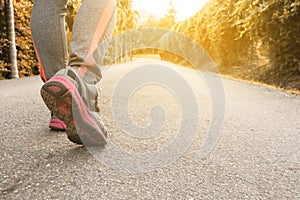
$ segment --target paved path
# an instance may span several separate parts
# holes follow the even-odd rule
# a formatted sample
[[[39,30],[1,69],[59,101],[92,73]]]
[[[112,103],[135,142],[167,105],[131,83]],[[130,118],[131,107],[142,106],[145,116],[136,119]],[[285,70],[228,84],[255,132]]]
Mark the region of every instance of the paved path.
[[[192,143],[186,152],[173,162],[164,167],[141,173],[127,173],[114,168],[127,158],[118,158],[113,165],[108,165],[96,159],[86,148],[75,145],[68,141],[65,133],[51,132],[47,126],[50,115],[38,94],[42,83],[38,77],[33,77],[0,81],[0,150],[0,199],[188,199],[300,199],[300,97],[261,86],[257,86],[246,83],[223,79],[224,89],[226,97],[226,111],[224,125],[218,141],[213,150],[204,159],[198,156],[205,139],[212,117],[212,102],[207,89],[199,74],[190,69],[182,68],[170,64],[162,63],[182,75],[190,83],[195,94],[200,114],[199,125]],[[149,123],[151,107],[156,104],[163,106],[166,114],[166,120],[163,127],[158,134],[151,138],[142,138],[129,136],[124,133],[117,124],[112,111],[112,102],[118,103],[112,94],[122,77],[126,77],[126,73],[142,63],[152,63],[159,64],[159,61],[139,60],[130,64],[111,67],[105,74],[101,85],[103,89],[100,99],[102,113],[110,130],[109,135],[111,142],[128,152],[134,153],[157,152],[162,148],[166,146],[175,138],[181,122],[188,123],[189,119],[183,119],[178,101],[171,92],[158,85],[151,85],[140,88],[130,99],[128,105],[128,113],[139,127],[145,126]],[[114,157],[114,153],[106,149],[97,151],[105,158]],[[137,167],[136,172],[142,172],[142,168]],[[139,166],[146,165],[152,163],[143,163]]]

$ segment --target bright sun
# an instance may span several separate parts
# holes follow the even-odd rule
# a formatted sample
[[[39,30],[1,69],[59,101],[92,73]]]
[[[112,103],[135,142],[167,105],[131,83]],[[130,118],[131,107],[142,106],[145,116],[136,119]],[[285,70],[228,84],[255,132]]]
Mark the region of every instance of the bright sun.
[[[169,4],[170,0],[133,0],[133,9],[138,11],[141,12],[145,12],[147,11],[156,15],[161,18],[167,11],[169,7]],[[202,6],[209,0],[172,0],[174,6],[176,11],[177,11],[177,20],[181,21],[186,19],[194,14],[202,8]]]

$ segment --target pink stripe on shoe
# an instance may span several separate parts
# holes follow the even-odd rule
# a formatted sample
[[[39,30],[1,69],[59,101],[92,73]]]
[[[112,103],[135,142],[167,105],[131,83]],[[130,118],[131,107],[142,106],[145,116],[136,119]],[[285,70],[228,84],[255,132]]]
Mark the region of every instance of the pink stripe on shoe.
[[[86,121],[97,127],[98,125],[91,119],[86,106],[77,90],[77,89],[71,81],[61,76],[55,76],[49,81],[56,81],[61,83],[65,85],[68,90],[72,93],[72,97],[79,103],[79,107],[82,115]]]
[[[65,131],[66,129],[66,124],[62,121],[58,119],[55,119],[51,118],[50,121],[49,126],[52,130]]]

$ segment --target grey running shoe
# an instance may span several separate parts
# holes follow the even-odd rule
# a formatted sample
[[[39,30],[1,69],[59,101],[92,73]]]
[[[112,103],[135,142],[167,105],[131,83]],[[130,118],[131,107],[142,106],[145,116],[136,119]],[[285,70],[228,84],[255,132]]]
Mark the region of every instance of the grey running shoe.
[[[52,113],[66,124],[66,130],[69,140],[78,144],[83,144],[87,146],[104,146],[107,142],[107,131],[98,113],[97,101],[98,95],[96,84],[102,77],[96,77],[92,71],[88,70],[87,71],[86,75],[94,78],[95,80],[89,81],[92,79],[81,78],[78,72],[78,68],[68,67],[68,68],[60,70],[57,74],[44,84],[41,89],[41,95],[45,103]]]

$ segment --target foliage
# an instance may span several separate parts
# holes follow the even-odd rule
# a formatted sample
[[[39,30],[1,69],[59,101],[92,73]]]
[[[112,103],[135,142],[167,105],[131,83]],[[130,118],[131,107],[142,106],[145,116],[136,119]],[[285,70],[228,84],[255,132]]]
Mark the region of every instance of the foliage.
[[[33,0],[25,1],[17,0],[13,0],[14,7],[15,23],[17,56],[18,60],[18,67],[20,76],[26,76],[35,75],[39,74],[38,64],[34,50],[31,37],[30,24],[31,11],[33,4]],[[1,35],[0,43],[1,47],[0,54],[1,59],[0,62],[0,79],[9,78],[10,72],[10,66],[8,54],[8,44],[6,29],[5,14],[2,9],[0,12],[0,37]],[[74,20],[76,14],[80,5],[81,0],[69,0],[67,7],[67,15],[66,19],[67,25],[67,30],[68,40],[72,39],[71,38],[71,33]]]
[[[177,23],[171,28],[174,30],[184,34],[193,39],[204,47],[212,57],[218,66],[221,73],[235,76],[241,78],[258,81],[283,87],[287,87],[300,88],[300,0],[210,0],[203,8],[203,9],[186,21]],[[30,27],[30,17],[33,0],[24,1],[18,0],[13,0],[14,5],[16,36],[16,40],[18,55],[19,76],[28,76],[34,74],[38,74],[38,66],[31,40]],[[118,9],[117,25],[113,34],[118,34],[122,32],[137,28],[139,13],[132,9],[132,0],[117,0]],[[0,43],[1,47],[0,54],[0,78],[5,78],[9,77],[9,73],[10,65],[8,57],[8,45],[4,12],[0,10]],[[66,20],[67,24],[68,38],[70,40],[74,19],[82,0],[69,0]],[[150,22],[160,27],[169,27],[173,22],[176,13],[170,4],[169,13],[165,14],[168,19],[164,22],[155,20]],[[169,19],[172,23],[167,22]]]
[[[260,81],[282,87],[300,87],[300,36],[299,32],[300,28],[300,0],[210,0],[201,11],[184,22],[180,23],[173,27],[174,30],[183,33],[195,40],[205,48],[210,54],[217,64],[221,73],[232,75],[243,78]]]
[[[131,51],[129,54],[125,53],[130,47],[134,39],[130,36],[123,37],[122,34],[123,33],[134,29],[137,28],[138,21],[140,17],[139,13],[136,11],[132,9],[132,0],[118,0],[117,3],[117,20],[113,35],[116,36],[112,41],[110,47],[109,45],[108,51],[104,59],[102,64],[107,65],[105,64],[110,64],[116,62],[123,62],[123,56],[124,58],[124,62],[132,58]],[[121,55],[121,57],[117,57],[116,55]]]
[[[66,23],[67,37],[68,43],[69,45],[72,37],[72,33],[74,21],[77,13],[81,5],[82,1],[83,0],[69,0],[67,6],[67,11],[66,17],[65,19]]]
[[[252,48],[249,38],[245,37],[241,37],[237,39],[240,35],[237,26],[234,26],[235,15],[235,11],[236,7],[234,6],[237,0],[227,0],[223,1],[217,0],[213,0],[206,4],[203,8],[201,12],[199,12],[194,16],[182,23],[174,27],[175,30],[181,32],[195,40],[205,48],[210,54],[218,65],[221,72],[225,72],[228,68],[240,65],[245,64],[245,60],[248,56],[249,49]]]
[[[177,12],[174,7],[174,5],[171,0],[169,3],[169,7],[167,11],[167,13],[165,13],[163,17],[159,18],[154,16],[155,15],[150,15],[146,21],[140,26],[141,28],[146,27],[157,27],[162,28],[171,29],[176,22],[176,18]]]
[[[34,48],[31,40],[30,23],[31,12],[33,4],[33,0],[24,1],[18,0],[13,0],[14,8],[15,19],[16,37],[16,43],[18,56],[18,60],[19,76],[26,76],[39,74],[38,63],[34,52]],[[118,6],[118,23],[114,33],[119,33],[120,31],[124,31],[135,28],[137,24],[138,16],[139,16],[137,12],[131,10],[131,1],[123,0],[118,1],[119,8]],[[5,15],[3,10],[0,10],[0,43],[1,47],[0,54],[1,59],[0,62],[0,79],[9,78],[10,72],[10,66],[8,54],[8,43],[6,30]],[[67,35],[68,41],[70,41],[72,29],[75,17],[82,2],[82,0],[69,0],[67,6],[66,26],[67,30]]]
[[[278,82],[280,86],[285,87],[291,84],[294,84],[292,86],[300,85],[300,36],[299,32],[300,28],[300,0],[255,0],[248,5],[248,8],[244,8],[245,12],[249,14],[241,25],[242,28],[241,35],[245,34],[254,42],[262,44],[263,50],[269,59],[270,65],[265,72],[265,76],[261,77],[265,82]]]
[[[9,68],[8,47],[8,43],[6,30],[5,15],[3,10],[1,10],[0,13],[0,43],[1,47],[0,52],[0,79],[2,79],[6,77],[9,77]]]
[[[32,43],[31,39],[30,24],[30,17],[31,13],[32,1],[27,1],[13,0],[14,7],[15,23],[17,56],[18,62],[19,76],[27,76],[37,74],[39,73],[37,61],[35,57],[34,49]],[[0,19],[0,33],[1,37],[0,42],[1,48],[0,54],[1,58],[0,63],[0,78],[9,78],[9,73],[10,65],[8,55],[8,48],[7,48],[9,44],[7,38],[6,28],[5,17],[4,11],[0,11],[1,14]]]
[[[176,22],[176,15],[177,13],[174,7],[174,5],[171,0],[169,3],[169,7],[166,14],[161,18],[159,23],[158,26],[159,27],[170,29]]]
[[[139,17],[140,16],[138,12],[134,10],[132,10],[132,0],[118,0],[117,3],[117,23],[115,29],[114,34],[119,34],[122,32],[134,29],[136,28],[138,23]]]

